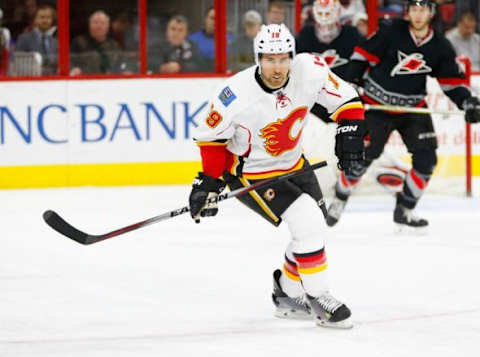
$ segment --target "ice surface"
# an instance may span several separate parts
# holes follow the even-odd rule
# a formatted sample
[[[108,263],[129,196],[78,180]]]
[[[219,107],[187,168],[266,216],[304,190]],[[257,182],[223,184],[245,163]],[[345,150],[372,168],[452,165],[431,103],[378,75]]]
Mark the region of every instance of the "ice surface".
[[[392,222],[393,198],[385,195],[353,197],[339,225],[328,231],[327,248],[332,293],[350,305],[356,327],[351,330],[332,330],[315,327],[313,322],[281,320],[273,317],[271,298],[271,272],[282,263],[283,251],[289,240],[286,226],[276,229],[233,200],[222,203],[219,215],[196,226],[186,214],[91,246],[82,246],[56,233],[43,223],[41,216],[44,209],[54,209],[80,229],[99,234],[183,206],[189,191],[187,186],[162,187],[90,188],[0,191],[0,357],[190,356],[365,356],[398,357],[425,356],[477,356],[480,348],[480,198],[426,196],[417,212],[430,220],[431,226],[427,236],[395,235]],[[323,224],[319,213],[313,219]]]

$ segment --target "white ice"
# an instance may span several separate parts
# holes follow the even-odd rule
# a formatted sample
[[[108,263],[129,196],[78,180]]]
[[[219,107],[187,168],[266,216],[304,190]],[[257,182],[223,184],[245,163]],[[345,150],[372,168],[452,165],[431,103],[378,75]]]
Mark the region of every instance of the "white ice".
[[[351,330],[334,330],[317,327],[311,321],[291,321],[274,318],[271,300],[271,272],[281,264],[289,236],[286,227],[274,228],[234,200],[222,202],[219,215],[195,225],[186,214],[91,246],[83,246],[51,230],[41,219],[44,209],[54,209],[80,229],[99,234],[183,206],[190,190],[187,186],[157,187],[90,188],[0,191],[0,357],[195,356],[327,356],[411,357],[478,356],[480,349],[480,197],[473,198],[425,196],[417,212],[430,220],[431,226],[426,236],[395,235],[392,221],[393,198],[386,195],[353,197],[338,226],[328,231],[327,248],[332,293],[346,302],[352,310],[355,327]],[[320,212],[313,219],[323,224]]]

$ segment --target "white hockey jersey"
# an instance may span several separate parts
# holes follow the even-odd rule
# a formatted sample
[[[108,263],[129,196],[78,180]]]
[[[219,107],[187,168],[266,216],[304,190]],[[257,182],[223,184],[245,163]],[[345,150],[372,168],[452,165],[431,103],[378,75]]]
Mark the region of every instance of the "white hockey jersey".
[[[362,116],[355,119],[363,119],[363,107],[354,88],[331,72],[323,59],[314,55],[304,53],[296,56],[293,61],[288,82],[284,87],[272,93],[265,91],[255,79],[256,66],[251,67],[227,79],[215,92],[210,104],[210,114],[200,122],[194,133],[194,137],[198,145],[226,142],[228,151],[232,153],[233,157],[228,164],[226,170],[235,175],[241,175],[248,179],[260,179],[280,175],[300,168],[304,164],[302,145],[302,133],[306,125],[307,114],[316,102],[326,108],[332,120],[336,121],[343,118],[344,113],[361,110]]]

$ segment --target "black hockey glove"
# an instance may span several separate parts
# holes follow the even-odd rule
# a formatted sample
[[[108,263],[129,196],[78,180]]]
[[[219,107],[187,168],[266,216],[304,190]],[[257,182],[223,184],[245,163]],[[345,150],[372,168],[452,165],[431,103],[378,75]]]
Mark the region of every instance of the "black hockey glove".
[[[463,104],[463,108],[465,111],[465,118],[466,122],[472,123],[476,123],[480,122],[480,100],[476,97],[473,96],[466,99]]]
[[[338,159],[338,168],[344,171],[347,176],[351,176],[360,177],[365,172],[366,168],[364,157],[364,146],[363,142],[365,133],[365,124],[364,120],[343,120],[338,125],[335,140],[335,153]]]
[[[201,172],[199,172],[197,177],[194,180],[192,186],[192,190],[189,197],[190,212],[192,217],[196,223],[200,223],[200,217],[213,216],[217,214],[218,208],[216,203],[210,204],[206,204],[207,199],[218,196],[222,192],[225,187],[225,182],[220,179],[216,179]]]

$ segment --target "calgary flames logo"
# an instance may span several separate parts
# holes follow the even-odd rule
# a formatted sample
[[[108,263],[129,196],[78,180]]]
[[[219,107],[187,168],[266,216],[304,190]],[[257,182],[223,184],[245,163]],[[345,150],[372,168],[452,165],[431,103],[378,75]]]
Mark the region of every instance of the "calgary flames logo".
[[[295,148],[301,136],[303,129],[303,124],[294,137],[292,134],[292,129],[294,129],[295,123],[304,119],[308,111],[308,107],[300,107],[291,112],[285,119],[279,119],[275,122],[269,124],[260,130],[262,139],[265,139],[264,146],[268,153],[273,156],[278,156],[285,152]]]

